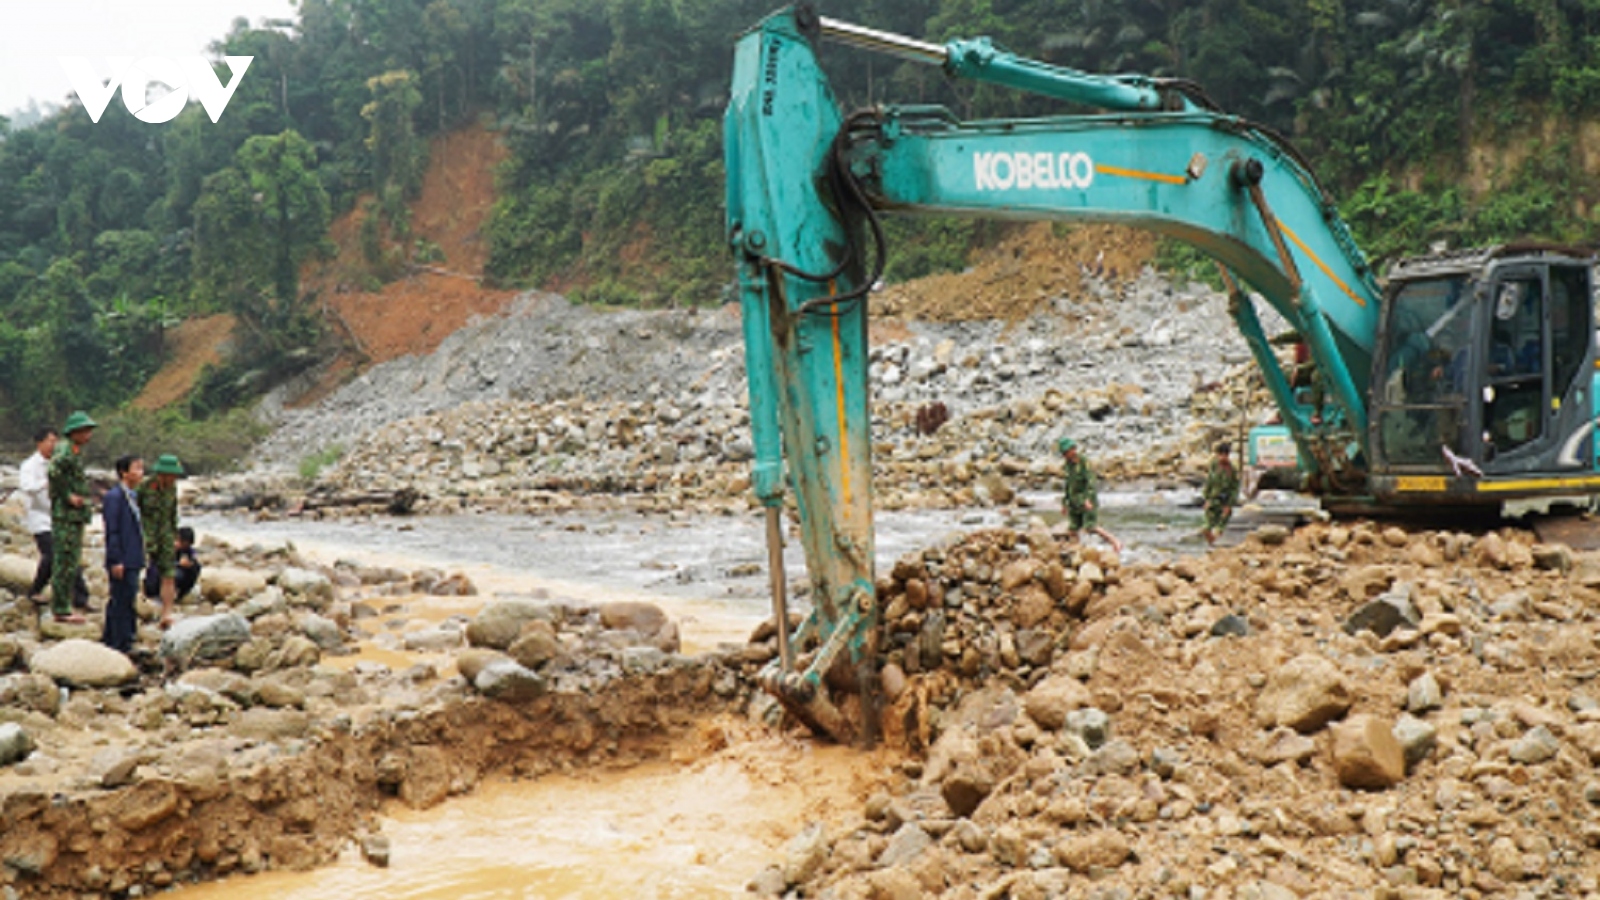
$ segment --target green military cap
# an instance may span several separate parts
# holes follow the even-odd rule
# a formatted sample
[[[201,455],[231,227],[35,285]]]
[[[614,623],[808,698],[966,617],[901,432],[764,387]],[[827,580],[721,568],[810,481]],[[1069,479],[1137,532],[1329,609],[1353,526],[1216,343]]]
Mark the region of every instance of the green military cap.
[[[69,415],[62,429],[63,434],[70,435],[78,430],[97,427],[97,423],[93,420],[83,410],[78,410]]]
[[[1073,449],[1077,446],[1075,441],[1069,437],[1063,437],[1058,442],[1058,450],[1063,454]]]
[[[151,470],[151,474],[159,475],[164,474],[179,476],[183,476],[185,472],[177,456],[173,454],[165,454],[160,456]]]

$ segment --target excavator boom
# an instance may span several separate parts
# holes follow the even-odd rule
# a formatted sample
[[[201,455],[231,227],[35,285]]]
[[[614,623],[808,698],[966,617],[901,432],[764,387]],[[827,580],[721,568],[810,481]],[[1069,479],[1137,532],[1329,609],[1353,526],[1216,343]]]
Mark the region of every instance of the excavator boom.
[[[1463,276],[1424,267],[1400,270],[1408,319],[1393,321],[1368,262],[1303,158],[1272,130],[1220,111],[1192,83],[1134,75],[1102,76],[1017,57],[980,38],[934,44],[827,19],[801,5],[773,14],[738,41],[726,128],[728,239],[738,265],[756,453],[753,480],[778,561],[779,510],[791,495],[798,509],[815,607],[769,670],[766,684],[790,710],[823,732],[848,740],[860,737],[861,712],[841,700],[871,708],[876,634],[866,373],[866,296],[881,274],[885,250],[878,215],[884,211],[1128,224],[1185,241],[1217,260],[1231,295],[1230,310],[1275,400],[1302,467],[1325,492],[1347,496],[1415,490],[1430,498],[1478,500],[1487,483],[1395,475],[1474,461],[1521,473],[1558,465],[1529,417],[1550,413],[1549,430],[1570,434],[1560,456],[1596,468],[1589,413],[1594,353],[1590,310],[1573,299],[1591,283],[1583,260],[1547,254],[1533,258],[1488,254]],[[1100,112],[1031,119],[962,122],[940,107],[887,105],[842,116],[815,56],[826,39],[941,68],[953,77],[985,81],[1096,108]],[[1263,330],[1253,296],[1275,308],[1306,344],[1326,409],[1300,403]],[[1564,348],[1536,357],[1543,380],[1501,370],[1492,347],[1429,346],[1464,329],[1481,344],[1489,331],[1533,335]],[[1566,483],[1523,479],[1502,481],[1516,490],[1550,491]],[[1418,387],[1418,372],[1440,383],[1447,369],[1454,373],[1453,393]],[[1509,301],[1490,303],[1492,285],[1518,277]],[[775,578],[775,615],[787,622],[781,578]],[[1530,298],[1554,291],[1569,299],[1535,306]],[[1517,438],[1517,452],[1495,458]]]

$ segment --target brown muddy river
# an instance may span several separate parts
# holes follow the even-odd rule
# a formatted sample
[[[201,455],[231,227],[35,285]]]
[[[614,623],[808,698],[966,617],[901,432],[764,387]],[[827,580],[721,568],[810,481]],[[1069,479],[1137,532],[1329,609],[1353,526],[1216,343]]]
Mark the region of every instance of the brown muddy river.
[[[864,799],[894,761],[889,755],[786,740],[742,726],[729,726],[741,730],[730,747],[703,755],[688,747],[679,754],[689,759],[648,764],[624,771],[595,771],[523,781],[487,781],[473,793],[427,811],[387,810],[381,827],[391,842],[392,865],[384,870],[366,863],[353,846],[332,866],[305,873],[273,872],[185,888],[166,896],[189,900],[314,900],[506,898],[596,900],[678,900],[735,897],[764,866],[781,861],[785,843],[811,821],[836,822],[859,811]]]

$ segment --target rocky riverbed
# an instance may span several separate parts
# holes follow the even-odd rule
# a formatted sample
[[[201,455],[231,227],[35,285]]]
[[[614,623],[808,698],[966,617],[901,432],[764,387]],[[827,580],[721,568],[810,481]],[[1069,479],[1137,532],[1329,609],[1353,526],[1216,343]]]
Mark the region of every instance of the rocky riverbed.
[[[327,513],[356,506],[381,507],[402,495],[407,508],[447,513],[464,508],[535,512],[581,505],[660,509],[729,510],[746,508],[751,445],[741,337],[736,309],[651,312],[590,310],[549,295],[529,295],[507,313],[464,328],[428,357],[400,359],[374,368],[329,398],[307,409],[266,408],[281,426],[262,448],[255,474],[210,485],[198,502],[296,509],[306,503]],[[875,317],[869,374],[873,395],[875,489],[882,509],[1006,504],[1017,490],[1050,487],[1060,471],[1054,441],[1068,433],[1081,439],[1104,478],[1198,479],[1213,440],[1237,436],[1268,413],[1244,346],[1228,322],[1225,297],[1198,285],[1177,287],[1149,270],[1115,285],[1088,277],[1083,293],[1055,298],[1029,317],[1012,321],[921,322],[885,314]],[[291,477],[298,462],[328,446],[343,453],[308,486]],[[917,426],[936,404],[948,418],[935,432]]]
[[[1154,565],[1121,566],[1102,554],[1062,545],[1047,532],[990,531],[904,558],[884,580],[890,733],[922,754],[902,767],[893,786],[866,799],[856,826],[805,834],[752,885],[760,893],[841,898],[1002,898],[1088,897],[1293,898],[1599,897],[1600,749],[1600,559],[1533,542],[1526,532],[1417,532],[1359,523],[1262,529],[1241,547]]]

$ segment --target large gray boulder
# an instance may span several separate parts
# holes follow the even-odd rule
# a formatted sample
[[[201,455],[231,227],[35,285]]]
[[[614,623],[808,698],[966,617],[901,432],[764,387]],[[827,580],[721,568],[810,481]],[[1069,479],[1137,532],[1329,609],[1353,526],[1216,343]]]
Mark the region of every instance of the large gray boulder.
[[[276,576],[277,585],[293,598],[300,598],[300,602],[308,602],[319,605],[326,605],[334,600],[334,588],[332,583],[324,574],[297,567],[287,567]]]
[[[0,767],[23,761],[34,749],[34,741],[21,726],[15,723],[2,723],[0,727]]]
[[[186,662],[197,659],[218,659],[232,655],[251,638],[250,621],[234,612],[182,619],[174,624],[162,637],[160,652],[163,657]]]
[[[35,653],[28,663],[34,673],[46,675],[59,683],[80,687],[112,687],[135,680],[138,676],[138,670],[127,656],[98,642],[82,639],[70,639]]]
[[[524,599],[498,599],[487,604],[469,624],[466,631],[468,641],[471,646],[505,650],[520,637],[523,626],[533,621],[548,621],[553,618],[554,612],[548,605]]]
[[[537,673],[509,659],[491,661],[479,671],[473,683],[479,692],[488,697],[510,703],[531,701],[543,695],[547,689],[545,679]]]

